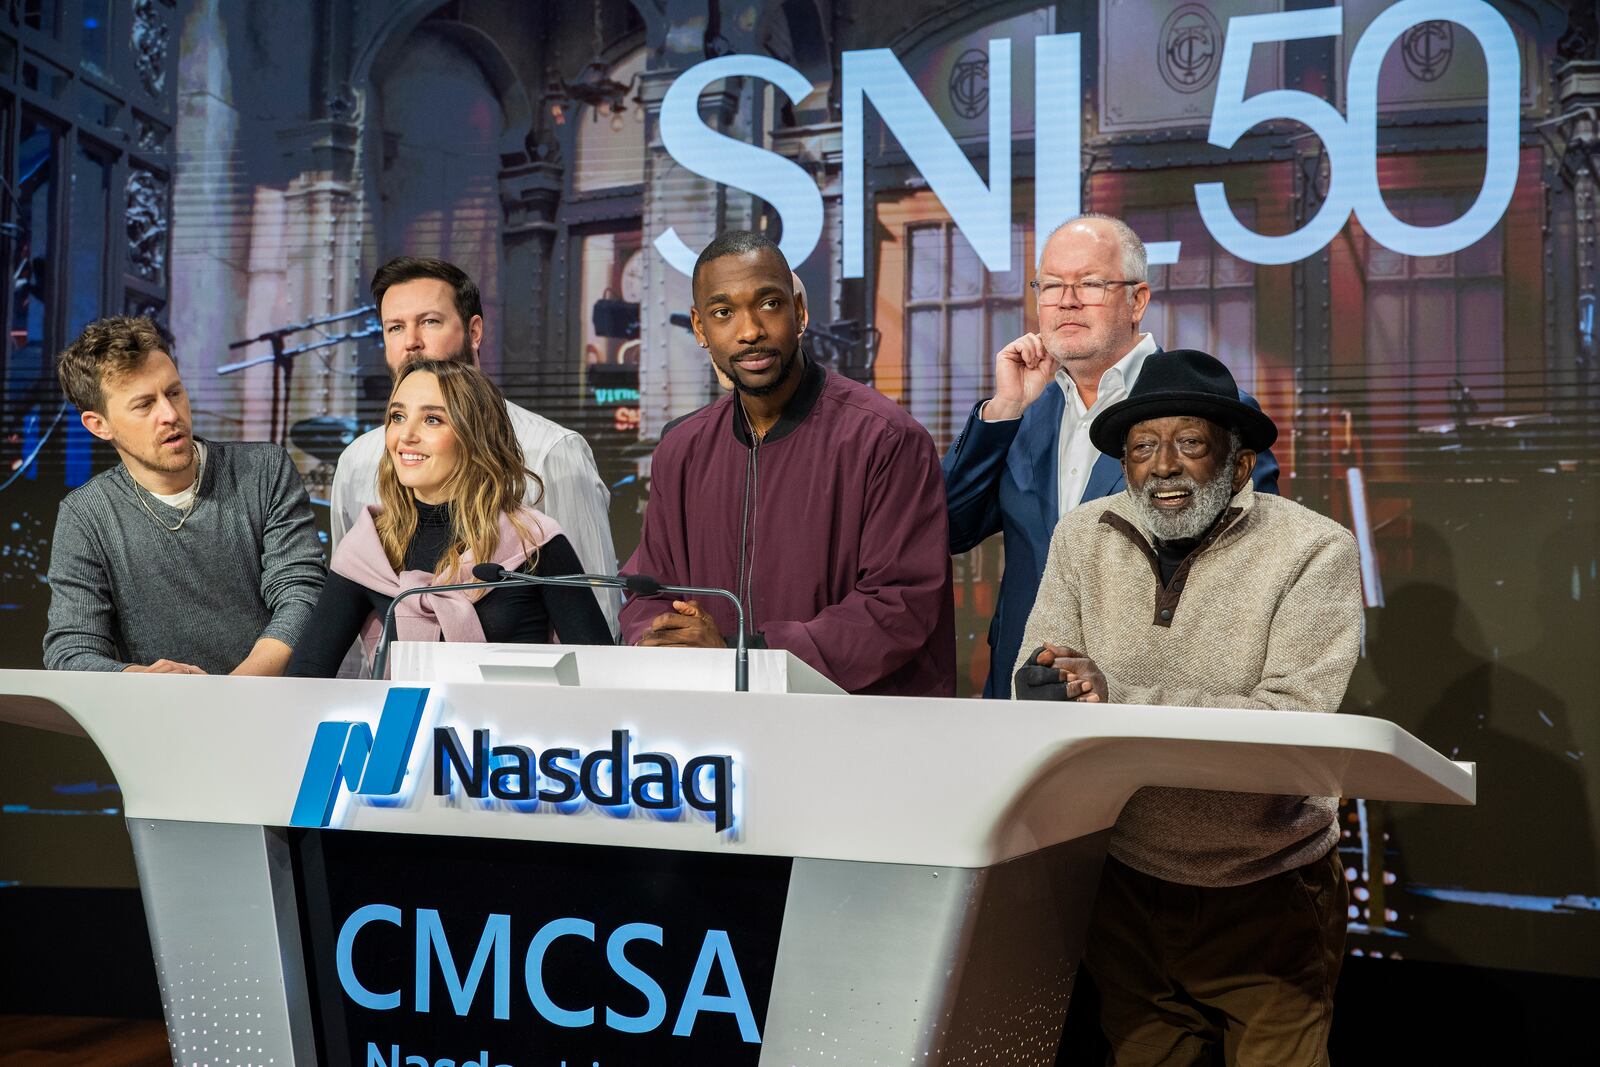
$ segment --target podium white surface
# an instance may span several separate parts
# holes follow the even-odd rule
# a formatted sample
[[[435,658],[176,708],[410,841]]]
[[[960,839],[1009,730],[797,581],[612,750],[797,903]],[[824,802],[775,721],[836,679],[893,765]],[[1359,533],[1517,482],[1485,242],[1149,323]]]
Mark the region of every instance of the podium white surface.
[[[555,684],[615,689],[694,691],[734,691],[734,651],[730,649],[676,649],[645,647],[491,643],[395,642],[391,646],[389,675],[394,682],[413,681]],[[781,650],[749,649],[749,692],[776,693],[844,694],[837,685],[798,658]],[[571,669],[557,667],[565,659]]]
[[[1391,723],[1371,718],[1260,711],[849,696],[802,691],[831,684],[782,652],[752,651],[752,693],[731,693],[732,653],[699,657],[676,650],[539,648],[542,655],[573,653],[580,685],[564,684],[524,649],[396,648],[394,682],[0,672],[0,720],[87,734],[101,749],[123,789],[176,1062],[305,1064],[443,1062],[525,1065],[666,1063],[853,1064],[1052,1064],[1110,825],[1133,790],[1151,785],[1462,804],[1475,800],[1475,768],[1448,760]],[[469,763],[478,730],[488,745],[602,756],[623,731],[634,760],[658,754],[678,769],[709,759],[676,811],[647,811],[648,788],[629,805],[472,798],[445,735]],[[318,779],[317,739],[332,730],[340,766],[366,790],[380,763],[393,768],[398,789],[360,794],[334,776],[325,829],[290,826]],[[428,885],[489,894],[481,908],[400,906],[411,872]],[[408,945],[415,934],[420,979],[390,975],[359,947]],[[488,1033],[481,1044],[420,1047],[383,1037],[416,1022],[427,1033]],[[524,917],[565,892],[564,942],[541,942]],[[731,784],[726,831],[688,802],[692,787],[704,801],[723,766]],[[337,904],[346,886],[405,916],[359,924]],[[695,916],[696,974],[668,965],[687,935],[684,916]],[[730,1001],[732,960],[760,1031],[745,1029]],[[244,1035],[194,1018],[223,1019],[244,999],[257,1020]],[[394,993],[395,1007],[354,1010],[348,1000],[365,988]],[[405,708],[416,710],[408,750],[393,748]],[[496,1016],[508,950],[512,992],[505,1020]],[[642,959],[663,973],[616,985]],[[615,767],[601,758],[591,768],[597,796]],[[468,679],[485,663],[505,669],[494,683]],[[608,935],[606,914],[644,919]],[[441,937],[455,953],[448,973],[436,955]],[[544,872],[513,893],[509,885],[522,870]],[[647,940],[616,948],[624,928]],[[611,964],[598,987],[584,969]],[[437,773],[447,763],[454,774],[441,795]],[[459,924],[427,941],[432,922]]]

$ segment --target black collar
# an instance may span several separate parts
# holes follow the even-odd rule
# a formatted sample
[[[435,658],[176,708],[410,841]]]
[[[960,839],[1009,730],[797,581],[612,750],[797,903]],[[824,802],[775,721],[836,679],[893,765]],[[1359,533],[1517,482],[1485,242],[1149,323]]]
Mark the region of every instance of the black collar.
[[[776,422],[762,440],[762,444],[771,444],[794,431],[812,411],[824,388],[827,372],[823,366],[810,359],[802,348],[797,355],[802,361],[800,384]],[[732,401],[732,428],[735,438],[746,447],[753,445],[752,437],[739,395],[735,392]]]
[[[1161,558],[1176,560],[1180,562],[1194,551],[1201,544],[1202,536],[1193,538],[1168,540],[1155,539],[1153,547]]]
[[[423,502],[413,496],[413,503],[416,509],[419,526],[448,526],[451,522],[451,509],[449,501],[432,505]]]

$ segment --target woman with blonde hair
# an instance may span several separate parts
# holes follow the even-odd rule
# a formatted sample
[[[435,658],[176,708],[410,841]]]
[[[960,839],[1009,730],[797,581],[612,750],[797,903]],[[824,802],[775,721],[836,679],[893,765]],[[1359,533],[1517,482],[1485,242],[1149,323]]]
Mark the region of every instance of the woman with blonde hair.
[[[474,564],[493,561],[509,570],[551,577],[582,572],[577,555],[554,519],[522,504],[528,473],[499,389],[471,363],[416,358],[400,368],[387,408],[385,450],[378,476],[380,506],[367,508],[335,550],[328,579],[288,669],[290,676],[333,677],[358,633],[370,662],[390,599],[409,587],[470,582]],[[405,598],[396,610],[396,640],[424,640],[607,644],[614,640],[592,592],[585,588],[558,588],[509,583],[478,590],[431,593]]]

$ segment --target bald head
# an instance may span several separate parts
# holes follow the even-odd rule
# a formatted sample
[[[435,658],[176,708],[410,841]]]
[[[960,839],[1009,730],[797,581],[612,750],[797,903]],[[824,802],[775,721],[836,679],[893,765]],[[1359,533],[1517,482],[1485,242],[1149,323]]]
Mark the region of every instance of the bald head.
[[[1058,225],[1050,234],[1041,250],[1041,263],[1053,244],[1059,241],[1092,241],[1103,245],[1108,242],[1116,247],[1121,261],[1122,278],[1138,281],[1148,281],[1148,258],[1144,243],[1126,222],[1112,216],[1095,213],[1087,213]]]

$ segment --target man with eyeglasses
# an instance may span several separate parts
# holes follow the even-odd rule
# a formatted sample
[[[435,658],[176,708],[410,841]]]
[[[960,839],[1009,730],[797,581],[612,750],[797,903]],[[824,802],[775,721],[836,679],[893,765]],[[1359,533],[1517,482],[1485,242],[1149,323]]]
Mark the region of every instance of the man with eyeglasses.
[[[1038,302],[1039,332],[1022,335],[995,355],[995,396],[976,405],[943,461],[948,499],[952,554],[964,553],[997,532],[1002,533],[1006,564],[989,636],[991,659],[983,696],[1003,699],[1011,695],[1010,675],[1043,573],[1052,532],[1060,518],[1079,504],[1121,491],[1126,483],[1118,460],[1099,452],[1090,441],[1089,426],[1100,412],[1128,395],[1147,357],[1161,350],[1154,337],[1139,328],[1150,301],[1145,245],[1127,224],[1108,215],[1086,214],[1062,224],[1046,239],[1033,287]],[[1277,493],[1278,465],[1269,450],[1258,456],[1253,478],[1257,491]],[[1254,399],[1241,390],[1240,399],[1259,409]]]

